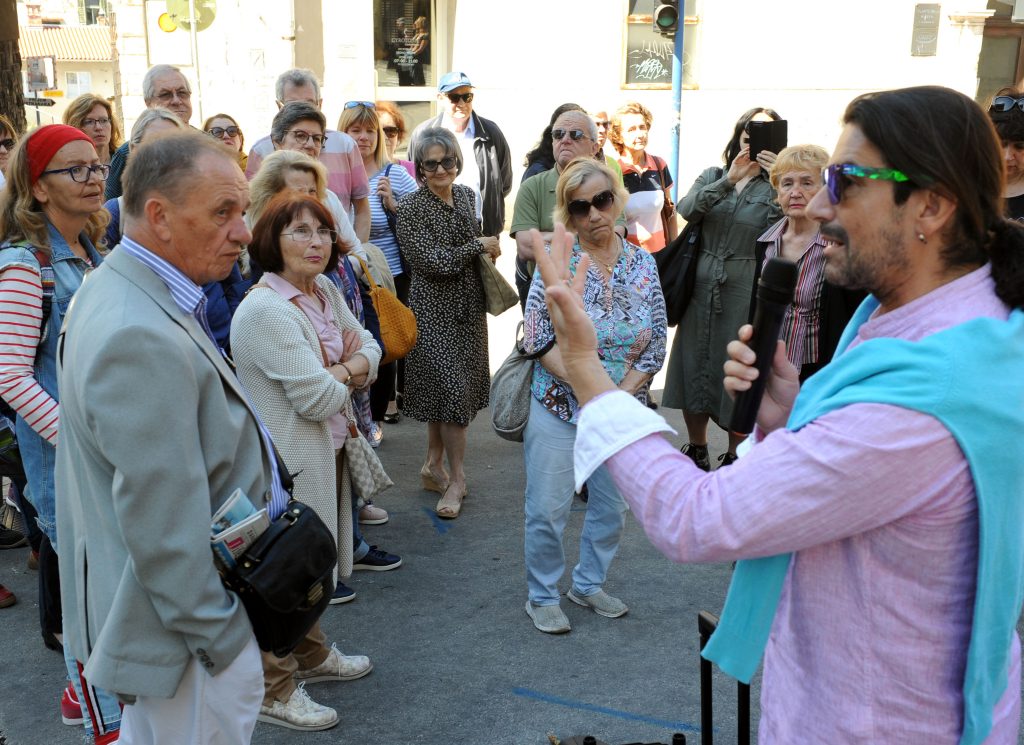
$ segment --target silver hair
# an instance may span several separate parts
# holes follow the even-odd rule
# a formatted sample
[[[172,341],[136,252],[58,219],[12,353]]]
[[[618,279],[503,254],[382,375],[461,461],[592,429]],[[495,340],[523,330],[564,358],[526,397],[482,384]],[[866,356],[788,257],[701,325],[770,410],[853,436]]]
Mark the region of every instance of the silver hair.
[[[159,120],[166,120],[171,122],[177,127],[181,129],[186,127],[175,114],[169,110],[163,107],[158,106],[144,110],[134,124],[132,128],[129,140],[129,151],[135,148],[138,144],[146,130],[150,125]]]
[[[425,183],[425,174],[421,169],[422,159],[427,150],[436,145],[444,148],[444,157],[455,157],[457,166],[457,173],[462,173],[464,162],[461,148],[453,133],[446,129],[439,127],[431,127],[423,130],[416,136],[414,157],[416,180],[421,184]]]
[[[168,64],[157,64],[148,69],[142,82],[144,97],[147,106],[156,99],[155,82],[155,78],[161,75],[173,72],[179,73],[184,80],[186,89],[191,93],[191,87],[187,77],[183,74],[179,68]]]
[[[597,142],[597,128],[591,116],[585,111],[581,109],[571,109],[562,112],[556,119],[555,122],[568,114],[578,114],[581,119],[585,122],[584,128],[587,135],[592,141]],[[551,126],[554,128],[554,121]]]
[[[305,68],[292,68],[279,75],[275,84],[275,94],[276,100],[280,103],[284,103],[283,99],[285,87],[288,83],[296,87],[300,87],[306,85],[311,85],[315,91],[316,99],[319,101],[321,97],[320,92],[320,85],[315,74],[312,70]]]

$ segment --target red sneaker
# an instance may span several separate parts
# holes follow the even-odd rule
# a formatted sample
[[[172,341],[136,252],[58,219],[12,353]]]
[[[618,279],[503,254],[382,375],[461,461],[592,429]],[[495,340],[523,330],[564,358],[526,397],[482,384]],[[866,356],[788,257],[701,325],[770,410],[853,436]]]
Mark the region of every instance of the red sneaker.
[[[16,604],[17,600],[16,595],[4,586],[0,584],[0,608],[5,608]]]
[[[76,697],[73,685],[69,682],[63,692],[60,702],[61,718],[63,723],[67,725],[80,725],[84,723],[84,718],[80,704]]]

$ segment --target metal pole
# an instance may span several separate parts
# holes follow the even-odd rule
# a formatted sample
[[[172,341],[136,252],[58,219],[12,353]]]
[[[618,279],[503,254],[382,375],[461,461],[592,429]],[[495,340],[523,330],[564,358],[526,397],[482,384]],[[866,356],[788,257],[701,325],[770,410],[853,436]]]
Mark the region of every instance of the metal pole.
[[[198,55],[197,30],[197,18],[195,4],[195,0],[189,0],[189,10],[190,40],[193,66],[196,80],[196,92],[195,101],[197,105],[198,121],[202,122],[204,119],[202,107],[202,89],[201,78]]]
[[[679,0],[678,12],[679,16],[676,32],[674,38],[674,49],[672,70],[673,122],[671,133],[671,148],[670,159],[668,163],[673,183],[671,191],[673,200],[678,203],[679,185],[678,177],[680,149],[680,136],[681,96],[683,72],[682,68],[683,52],[683,33],[685,18],[685,0]]]
[[[35,105],[36,120],[37,126],[38,127],[39,127],[41,123],[40,116],[40,109],[38,105]]]

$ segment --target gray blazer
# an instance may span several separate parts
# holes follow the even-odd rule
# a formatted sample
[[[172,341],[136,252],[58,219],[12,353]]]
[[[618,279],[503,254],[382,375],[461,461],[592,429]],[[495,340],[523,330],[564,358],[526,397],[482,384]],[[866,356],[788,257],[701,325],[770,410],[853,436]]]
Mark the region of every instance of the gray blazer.
[[[251,626],[238,597],[224,589],[213,564],[209,537],[212,512],[238,487],[258,505],[268,498],[272,455],[264,451],[256,420],[232,370],[192,316],[179,310],[159,276],[117,247],[83,284],[69,313],[59,384],[62,395],[56,462],[57,526],[64,619],[64,642],[77,659],[84,662],[87,680],[130,701],[136,696],[173,697],[189,661],[195,656],[212,676],[231,663],[251,637]]]

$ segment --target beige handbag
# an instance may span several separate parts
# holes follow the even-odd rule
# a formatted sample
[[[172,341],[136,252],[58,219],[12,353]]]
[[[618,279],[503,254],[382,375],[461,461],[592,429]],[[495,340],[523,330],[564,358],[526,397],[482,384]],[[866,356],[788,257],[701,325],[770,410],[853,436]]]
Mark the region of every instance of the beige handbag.
[[[380,493],[392,486],[393,482],[385,471],[376,453],[355,425],[355,416],[350,395],[346,403],[345,413],[348,418],[348,430],[349,434],[344,443],[345,460],[355,497],[364,501],[370,501]]]
[[[486,310],[489,314],[497,316],[519,303],[519,296],[517,292],[500,273],[488,254],[483,253],[476,256],[477,266],[484,291]]]

